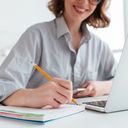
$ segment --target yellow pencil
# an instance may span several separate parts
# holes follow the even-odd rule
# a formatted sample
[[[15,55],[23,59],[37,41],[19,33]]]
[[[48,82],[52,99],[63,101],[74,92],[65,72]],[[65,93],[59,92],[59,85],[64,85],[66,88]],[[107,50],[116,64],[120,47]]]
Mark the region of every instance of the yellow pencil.
[[[34,67],[44,76],[49,80],[50,80],[54,79],[47,73],[39,66],[36,64],[34,64]],[[72,98],[72,102],[76,104],[77,106],[78,104],[78,102],[77,104],[76,99]]]
[[[44,76],[49,80],[52,80],[53,78],[41,68],[41,67],[36,64],[34,64],[34,67]]]

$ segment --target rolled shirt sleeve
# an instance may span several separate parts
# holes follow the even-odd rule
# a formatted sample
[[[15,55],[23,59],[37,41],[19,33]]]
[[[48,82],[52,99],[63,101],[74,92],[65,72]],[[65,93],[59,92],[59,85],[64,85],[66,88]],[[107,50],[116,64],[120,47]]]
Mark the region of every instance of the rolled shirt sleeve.
[[[27,82],[28,82],[34,69],[33,66],[32,61],[36,63],[38,63],[40,54],[40,45],[38,39],[39,34],[35,34],[31,29],[30,27],[21,37],[18,42],[13,48],[10,53],[2,64],[0,68],[0,101],[4,100],[6,98],[14,92],[19,89],[24,88],[27,86]],[[37,52],[38,50],[38,54]]]

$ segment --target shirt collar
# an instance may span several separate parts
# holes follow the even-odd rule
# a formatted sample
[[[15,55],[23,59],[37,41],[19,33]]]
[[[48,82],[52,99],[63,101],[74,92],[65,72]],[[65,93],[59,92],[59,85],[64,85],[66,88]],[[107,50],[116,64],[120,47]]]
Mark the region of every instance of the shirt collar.
[[[65,34],[68,33],[70,33],[67,25],[63,16],[56,18],[56,22],[57,32],[57,38],[59,38]]]
[[[63,16],[56,18],[55,23],[56,21],[57,33],[57,38],[59,38],[64,35],[68,33],[70,33],[67,25],[65,20]],[[84,40],[88,41],[89,39],[90,41],[91,35],[86,25],[87,24],[83,24],[82,28],[83,34],[83,36]]]

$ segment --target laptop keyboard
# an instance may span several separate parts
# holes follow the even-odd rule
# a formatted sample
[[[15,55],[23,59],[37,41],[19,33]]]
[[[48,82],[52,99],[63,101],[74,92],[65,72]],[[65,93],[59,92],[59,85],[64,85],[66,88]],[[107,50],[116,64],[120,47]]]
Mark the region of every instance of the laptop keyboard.
[[[104,108],[106,104],[107,101],[106,100],[104,101],[96,101],[90,102],[86,102],[87,105],[91,105],[95,106],[102,107]]]

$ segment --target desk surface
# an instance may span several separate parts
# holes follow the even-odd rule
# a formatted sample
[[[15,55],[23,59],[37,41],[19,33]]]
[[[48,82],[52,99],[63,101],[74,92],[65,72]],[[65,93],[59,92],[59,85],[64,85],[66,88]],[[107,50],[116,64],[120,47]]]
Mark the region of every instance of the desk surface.
[[[127,122],[128,116],[128,111],[124,111],[120,112],[106,114],[92,111],[86,110],[85,111],[78,114],[77,114],[67,117],[57,120],[49,122],[44,124],[40,124],[36,123],[28,122],[17,120],[10,119],[4,118],[0,118],[0,128],[61,128],[84,128],[84,126],[91,128],[112,128],[117,127],[115,128],[127,127],[128,125],[128,120]]]

